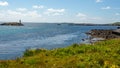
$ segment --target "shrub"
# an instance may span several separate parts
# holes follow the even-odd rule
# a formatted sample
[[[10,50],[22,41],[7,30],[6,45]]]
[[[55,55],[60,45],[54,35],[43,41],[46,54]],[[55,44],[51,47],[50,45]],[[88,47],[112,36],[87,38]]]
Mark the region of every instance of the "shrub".
[[[33,56],[34,55],[32,50],[27,49],[24,53],[24,57]]]

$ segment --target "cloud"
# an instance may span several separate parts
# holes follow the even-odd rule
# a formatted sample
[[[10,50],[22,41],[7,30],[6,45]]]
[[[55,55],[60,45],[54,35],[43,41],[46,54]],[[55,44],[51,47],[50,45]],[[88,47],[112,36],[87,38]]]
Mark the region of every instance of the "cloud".
[[[109,6],[104,7],[100,8],[106,10],[111,9],[111,7]]]
[[[82,17],[86,17],[86,15],[82,13],[79,13],[75,16]]]
[[[57,9],[49,8],[51,9],[47,9],[47,11],[43,13],[45,14],[54,16],[63,15],[63,14],[65,11],[65,9]]]
[[[27,9],[25,8],[18,8],[17,11],[27,11]]]
[[[117,13],[114,15],[119,16],[120,16],[120,13]]]
[[[75,15],[81,19],[86,19],[87,17],[87,15],[82,13],[77,13],[79,14]]]
[[[36,9],[41,9],[45,7],[42,5],[34,5],[33,8]]]
[[[95,17],[89,16],[85,14],[81,13],[77,13],[76,15],[79,19],[79,20],[83,21],[87,21],[90,20],[88,21],[99,20],[103,19],[99,17]]]
[[[100,17],[93,17],[89,19],[93,20],[102,20],[102,18]]]
[[[11,16],[24,17],[36,17],[34,18],[38,17],[40,17],[42,16],[38,14],[37,11],[32,11],[22,12],[9,10],[8,9],[7,14]]]
[[[113,9],[120,10],[120,8],[115,8]]]
[[[8,2],[4,1],[5,2],[0,1],[0,6],[8,6]]]
[[[24,12],[16,10],[1,10],[0,13],[1,17],[0,15],[0,20],[7,21],[5,20],[9,21],[13,21],[21,19],[27,21],[34,21],[38,20],[43,16],[36,11],[26,11]]]
[[[97,3],[102,2],[102,0],[96,0]]]

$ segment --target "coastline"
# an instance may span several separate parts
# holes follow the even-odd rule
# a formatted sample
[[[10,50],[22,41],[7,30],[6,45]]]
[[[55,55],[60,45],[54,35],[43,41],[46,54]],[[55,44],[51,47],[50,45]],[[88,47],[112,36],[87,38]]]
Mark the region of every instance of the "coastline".
[[[29,49],[34,48],[42,48],[49,49],[60,48],[68,46],[74,43],[77,43],[82,44],[84,42],[86,43],[86,41],[83,41],[81,40],[84,39],[86,40],[89,37],[84,33],[90,31],[92,29],[100,29],[101,27],[105,29],[116,29],[116,26],[86,26],[68,26],[68,24],[57,25],[57,23],[53,24],[49,23],[50,24],[23,24],[26,25],[21,27],[17,26],[3,26],[3,27],[1,26],[0,28],[2,32],[0,32],[1,40],[0,39],[1,44],[0,42],[1,47],[0,52],[1,50],[0,58],[4,60],[5,59],[13,59],[17,57],[22,56],[23,52],[24,51],[29,48]],[[34,40],[31,39],[35,38],[34,39]],[[89,40],[87,41],[88,42],[89,42]],[[8,47],[5,46],[10,46]],[[50,31],[49,29],[50,27]],[[47,29],[47,33],[46,31]],[[6,40],[8,41],[5,41]]]
[[[119,63],[120,51],[120,41],[119,41],[120,39],[111,39],[113,40],[108,40],[100,42],[96,42],[94,45],[90,44],[74,44],[70,46],[63,48],[59,48],[51,50],[41,49],[30,50],[26,50],[24,53],[24,56],[22,58],[18,58],[15,60],[0,60],[0,67],[4,68],[8,67],[7,68],[11,67],[18,68],[24,67],[25,68],[27,67],[28,68],[34,67],[39,68],[39,67],[46,68],[55,68],[59,67],[66,68],[70,67],[77,68],[75,67],[82,68],[88,68],[92,66],[93,67],[98,68],[105,67],[109,68],[112,67],[119,68],[120,66],[119,67],[120,61]]]
[[[94,29],[86,33],[87,34],[93,36],[91,37],[100,38],[109,39],[120,38],[120,29],[111,30],[101,29]]]

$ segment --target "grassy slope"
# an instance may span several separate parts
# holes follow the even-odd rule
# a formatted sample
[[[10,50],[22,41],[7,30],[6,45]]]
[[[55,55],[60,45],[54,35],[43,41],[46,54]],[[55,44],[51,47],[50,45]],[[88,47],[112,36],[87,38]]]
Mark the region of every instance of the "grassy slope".
[[[19,58],[15,60],[1,61],[0,62],[0,68],[120,68],[120,39],[113,39],[115,40],[111,40],[100,42],[98,42],[93,45],[87,45],[83,44],[79,45],[78,44],[74,44],[70,46],[65,48],[61,48],[50,50],[41,49],[33,50],[26,50],[25,54],[24,52],[24,56],[23,58]]]

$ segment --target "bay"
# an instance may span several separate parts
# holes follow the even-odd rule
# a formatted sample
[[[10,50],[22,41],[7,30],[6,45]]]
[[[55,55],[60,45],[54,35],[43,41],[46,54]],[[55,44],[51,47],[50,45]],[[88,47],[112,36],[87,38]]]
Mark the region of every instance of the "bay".
[[[47,49],[62,48],[70,45],[74,43],[78,43],[78,44],[82,43],[86,43],[87,42],[83,42],[82,39],[85,39],[89,37],[86,34],[84,34],[92,29],[115,29],[118,27],[116,26],[83,26],[73,25],[73,26],[68,24],[64,24],[50,23],[24,23],[24,26],[0,26],[0,60],[3,60],[14,59],[18,57],[20,57],[24,54],[23,53],[26,49],[30,49],[43,48]]]

